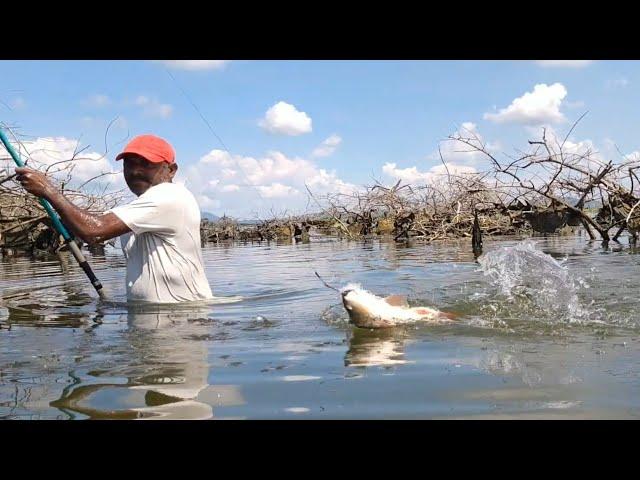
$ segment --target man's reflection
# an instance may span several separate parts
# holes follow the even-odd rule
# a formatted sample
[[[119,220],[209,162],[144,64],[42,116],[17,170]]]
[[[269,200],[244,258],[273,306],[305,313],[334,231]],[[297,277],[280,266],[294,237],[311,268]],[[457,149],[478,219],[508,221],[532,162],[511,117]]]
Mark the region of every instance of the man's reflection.
[[[127,364],[103,373],[113,377],[126,377],[126,383],[116,383],[72,386],[63,393],[62,397],[50,404],[72,415],[75,411],[94,419],[106,418],[121,419],[208,419],[213,417],[212,404],[197,400],[201,393],[209,387],[208,380],[209,368],[207,343],[199,339],[197,333],[207,326],[210,307],[187,306],[171,307],[145,305],[127,307],[128,328],[124,335],[130,349],[126,354]],[[235,395],[226,395],[230,402],[241,405],[244,401],[235,387]]]

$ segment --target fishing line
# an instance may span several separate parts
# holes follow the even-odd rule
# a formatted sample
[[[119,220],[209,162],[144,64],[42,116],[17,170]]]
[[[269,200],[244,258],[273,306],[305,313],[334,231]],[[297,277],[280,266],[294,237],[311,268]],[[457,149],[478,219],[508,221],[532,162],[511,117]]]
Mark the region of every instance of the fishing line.
[[[320,276],[315,270],[314,272],[315,274],[318,278],[326,287],[335,291],[339,293],[342,293],[337,288],[333,287],[323,280]]]
[[[195,103],[187,93],[180,85],[176,79],[166,67],[163,67],[165,71],[173,81],[183,95],[195,110],[211,132],[213,134],[223,147],[225,152],[233,159],[233,155],[227,147],[225,143],[221,138],[214,130],[209,121],[205,117]],[[260,197],[260,199],[264,201],[264,199],[259,188],[255,185],[251,185],[251,183],[246,172],[242,166],[240,161],[236,161],[236,163],[243,175],[248,187],[253,187]]]

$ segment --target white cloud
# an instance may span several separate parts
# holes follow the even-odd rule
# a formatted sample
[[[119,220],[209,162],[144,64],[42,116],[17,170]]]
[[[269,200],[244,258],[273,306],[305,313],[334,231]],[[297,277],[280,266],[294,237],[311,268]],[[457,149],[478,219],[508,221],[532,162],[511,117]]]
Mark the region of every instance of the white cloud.
[[[536,84],[532,92],[528,92],[516,99],[506,108],[501,109],[498,113],[485,113],[483,118],[498,123],[516,123],[532,125],[537,125],[545,123],[557,123],[565,121],[565,117],[560,111],[560,107],[567,94],[566,88],[561,83],[556,83],[552,85],[542,84]]]
[[[461,128],[458,130],[461,132],[468,132],[477,135],[479,135],[476,124],[472,122],[463,122]]]
[[[90,96],[85,100],[83,102],[84,105],[89,107],[100,108],[105,107],[111,105],[112,102],[109,96],[102,94],[95,94]]]
[[[257,186],[263,197],[268,198],[279,198],[288,197],[294,195],[298,195],[301,193],[294,188],[290,186],[279,183],[273,183],[268,186]]]
[[[416,166],[407,168],[401,169],[397,167],[396,163],[390,163],[388,162],[383,165],[383,172],[389,176],[403,181],[406,183],[423,183],[427,181],[428,175],[426,172],[419,172]]]
[[[640,166],[640,151],[636,150],[630,153],[623,156],[624,160],[632,162],[636,165],[633,166]]]
[[[213,210],[221,208],[221,201],[217,199],[213,199],[207,196],[208,195],[199,194],[195,196],[201,209],[206,210]]]
[[[487,142],[479,132],[476,124],[471,122],[464,122],[461,126],[452,136],[464,139],[471,143],[473,146],[466,144],[456,140],[447,139],[440,143],[440,151],[436,151],[427,156],[427,160],[433,160],[440,161],[440,152],[445,162],[456,164],[476,164],[481,161],[486,160],[486,156],[473,147],[485,148],[489,153],[495,153],[500,146],[496,143]]]
[[[357,188],[355,185],[343,181],[336,176],[335,172],[328,172],[324,169],[318,169],[316,174],[307,178],[305,183],[314,190],[319,190],[325,192],[329,192],[347,194],[353,193]]]
[[[238,171],[228,168],[224,168],[223,170],[222,168],[221,174],[224,179],[232,178],[236,176],[237,172]]]
[[[636,150],[626,155],[623,154],[615,141],[608,137],[605,137],[602,142],[603,145],[602,152],[603,157],[609,159],[618,159],[621,157],[625,159],[632,160],[640,160],[640,156]]]
[[[299,111],[293,105],[280,101],[267,110],[263,119],[259,121],[259,126],[271,133],[295,136],[311,132],[312,130],[312,120],[305,112]]]
[[[567,155],[575,157],[579,157],[586,156],[582,161],[586,167],[592,170],[597,170],[604,164],[604,160],[598,149],[592,141],[587,139],[581,141],[575,142],[568,140],[565,143],[563,147],[563,152]]]
[[[139,95],[136,99],[134,103],[138,106],[142,107],[144,113],[149,116],[154,117],[165,119],[169,118],[171,116],[173,109],[172,105],[168,104],[164,104],[160,103],[157,99],[148,97],[143,95]]]
[[[591,60],[537,60],[536,62],[539,66],[543,67],[560,68],[582,68],[588,66],[594,62]]]
[[[401,179],[404,184],[422,185],[429,184],[442,184],[447,182],[450,176],[460,176],[477,173],[477,165],[482,161],[486,161],[486,155],[478,151],[471,146],[454,139],[448,139],[441,142],[439,151],[437,150],[426,156],[428,163],[439,162],[428,170],[422,171],[416,166],[401,168],[395,163],[389,162],[385,163],[382,168],[383,173],[397,181]],[[491,153],[495,153],[500,146],[496,143],[491,143],[486,141],[479,132],[476,124],[471,122],[463,122],[459,129],[451,137],[464,139],[475,146],[481,147]]]
[[[317,157],[324,157],[329,156],[334,153],[334,152],[338,146],[342,142],[342,138],[335,134],[333,134],[326,139],[313,151],[312,156]]]
[[[54,172],[67,165],[72,165],[70,187],[76,187],[90,179],[102,174],[108,174],[95,181],[95,185],[109,186],[108,190],[117,190],[126,186],[119,167],[103,155],[97,152],[90,152],[84,151],[76,155],[73,163],[65,163],[53,164],[74,158],[74,153],[81,149],[78,140],[61,137],[40,137],[35,140],[22,142],[22,146],[16,145],[16,148],[24,158],[31,158],[33,167],[39,166],[43,168],[51,166],[50,172]],[[56,178],[61,179],[67,176],[68,171],[62,171],[54,174]]]
[[[427,184],[436,184],[447,180],[449,176],[472,174],[477,172],[475,168],[471,166],[459,165],[451,163],[437,165],[424,172],[419,171],[416,166],[405,168],[398,168],[396,163],[384,163],[382,170],[385,174],[397,180],[401,180],[406,184],[422,185]]]
[[[558,151],[564,140],[563,151],[573,154],[586,154],[588,151],[595,152],[598,151],[593,142],[589,139],[582,140],[575,142],[571,139],[565,140],[565,135],[555,131],[555,129],[551,127],[546,127],[546,138],[551,147],[552,152]],[[542,129],[538,130],[541,134]]]
[[[162,60],[161,63],[170,68],[175,69],[192,71],[215,70],[223,69],[230,61],[228,60]]]
[[[228,152],[216,149],[211,151],[211,152],[200,159],[199,162],[205,164],[211,164],[223,167],[230,167],[234,165],[235,161],[231,155]]]
[[[244,218],[251,217],[254,211],[268,216],[272,208],[276,211],[301,212],[307,208],[308,200],[305,183],[314,194],[321,195],[325,193],[352,193],[357,187],[338,178],[336,172],[318,168],[314,162],[304,158],[288,157],[279,151],[271,151],[261,157],[255,157],[231,154],[216,148],[204,156],[195,164],[178,171],[180,175],[184,175],[187,186],[199,200],[202,208],[221,209],[228,214]]]
[[[472,174],[477,172],[475,168],[471,166],[458,165],[451,163],[446,163],[446,165],[441,164],[433,167],[428,171],[435,176],[452,175],[463,175]]]
[[[580,165],[595,172],[605,164],[605,157],[592,140],[588,139],[577,141],[570,139],[565,140],[565,135],[560,134],[550,127],[546,127],[546,134],[547,143],[553,155],[559,155],[562,147],[562,151],[565,161],[572,162],[579,159]],[[538,129],[535,139],[540,139],[542,135],[542,129]],[[605,140],[605,148],[609,148],[610,144]],[[537,145],[532,145],[532,150],[536,149]]]

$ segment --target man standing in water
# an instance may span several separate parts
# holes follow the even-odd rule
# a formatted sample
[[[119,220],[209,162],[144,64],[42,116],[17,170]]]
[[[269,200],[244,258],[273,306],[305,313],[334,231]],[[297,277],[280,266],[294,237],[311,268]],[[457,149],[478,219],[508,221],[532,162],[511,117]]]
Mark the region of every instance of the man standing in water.
[[[160,303],[171,303],[209,299],[213,296],[204,271],[201,249],[200,230],[200,209],[193,195],[184,186],[172,183],[178,167],[175,161],[175,154],[171,145],[161,138],[151,135],[142,135],[134,138],[115,159],[123,161],[124,178],[129,188],[138,198],[127,205],[114,208],[100,215],[94,215],[76,206],[61,194],[42,173],[28,168],[16,168],[16,178],[27,191],[49,201],[59,214],[64,224],[78,237],[89,243],[103,242],[118,236],[127,262],[126,287],[127,300]]]

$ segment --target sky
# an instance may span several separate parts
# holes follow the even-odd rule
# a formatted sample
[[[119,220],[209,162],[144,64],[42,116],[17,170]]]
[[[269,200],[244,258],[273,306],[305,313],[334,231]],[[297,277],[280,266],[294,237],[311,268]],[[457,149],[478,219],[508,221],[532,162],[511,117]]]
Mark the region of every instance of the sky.
[[[46,164],[69,156],[80,147],[88,160],[72,172],[79,183],[104,172],[113,189],[124,187],[120,164],[113,159],[135,135],[149,133],[163,137],[173,145],[179,167],[176,179],[192,191],[204,212],[247,219],[317,210],[307,195],[306,187],[319,196],[329,193],[349,193],[377,181],[388,186],[398,182],[422,185],[445,173],[438,149],[451,172],[479,172],[488,166],[483,155],[461,151],[461,146],[445,139],[457,132],[475,134],[491,152],[501,155],[528,149],[527,140],[538,140],[543,129],[563,139],[577,119],[586,114],[569,136],[568,148],[578,151],[593,149],[601,158],[617,160],[640,151],[640,61],[541,60],[497,61],[346,61],[191,60],[185,61],[50,61],[0,61],[0,121],[19,134],[31,155]]]

